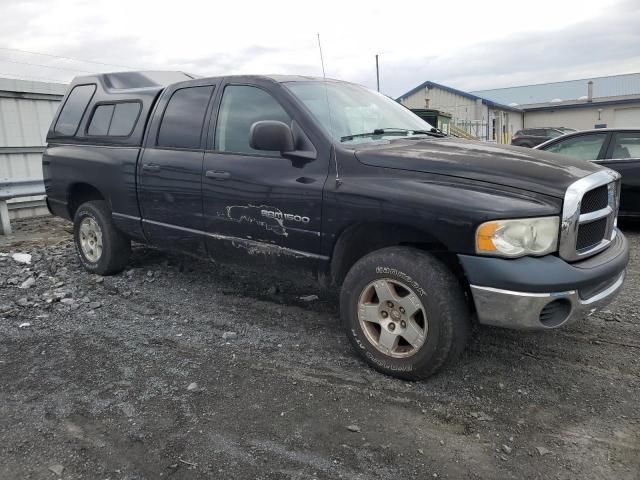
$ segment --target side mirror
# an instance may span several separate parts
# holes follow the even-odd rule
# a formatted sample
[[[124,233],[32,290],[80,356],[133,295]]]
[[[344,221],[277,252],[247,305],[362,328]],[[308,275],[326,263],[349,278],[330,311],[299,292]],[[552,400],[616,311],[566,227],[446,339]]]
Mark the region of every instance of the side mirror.
[[[279,121],[267,120],[253,123],[250,129],[249,136],[249,144],[252,149],[259,150],[285,152],[290,152],[295,150],[293,135],[290,127],[286,124]]]

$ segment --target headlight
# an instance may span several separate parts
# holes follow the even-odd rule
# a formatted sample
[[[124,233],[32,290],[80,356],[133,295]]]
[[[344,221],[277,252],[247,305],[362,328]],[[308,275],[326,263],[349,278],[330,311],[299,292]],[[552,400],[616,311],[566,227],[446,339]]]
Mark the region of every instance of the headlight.
[[[559,232],[559,216],[492,221],[481,224],[476,231],[476,253],[481,254],[514,258],[527,255],[541,256],[556,251]]]

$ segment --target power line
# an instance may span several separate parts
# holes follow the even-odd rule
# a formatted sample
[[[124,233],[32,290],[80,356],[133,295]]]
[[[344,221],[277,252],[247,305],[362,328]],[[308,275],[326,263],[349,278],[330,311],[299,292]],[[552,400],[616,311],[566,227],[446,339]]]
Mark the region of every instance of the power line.
[[[53,66],[42,64],[23,62],[12,60],[4,59],[0,59],[0,62],[4,62],[8,63],[24,65],[53,69],[68,71],[74,72],[91,73],[97,73],[99,72],[76,69],[61,67]]]
[[[114,66],[133,70],[137,70],[137,68],[129,66],[122,65],[116,64],[112,64],[96,61],[84,60],[76,58],[45,53],[25,50],[5,47],[0,47],[0,50],[12,51],[37,55],[45,56],[55,58],[60,58],[68,60],[81,62],[85,63],[96,64],[107,66]]]

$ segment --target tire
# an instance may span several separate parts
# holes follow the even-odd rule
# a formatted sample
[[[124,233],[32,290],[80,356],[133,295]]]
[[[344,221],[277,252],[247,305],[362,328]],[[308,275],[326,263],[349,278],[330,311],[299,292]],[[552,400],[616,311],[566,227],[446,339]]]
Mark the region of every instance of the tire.
[[[116,229],[111,219],[111,212],[106,202],[101,200],[95,200],[82,204],[77,210],[74,217],[74,241],[80,261],[86,270],[92,273],[100,275],[110,275],[121,272],[127,265],[131,249],[130,239]]]
[[[340,306],[342,322],[348,337],[356,351],[367,363],[380,372],[406,380],[418,380],[427,378],[458,357],[466,347],[470,330],[470,312],[460,283],[447,266],[428,253],[409,247],[389,247],[370,253],[358,261],[349,271],[343,283],[340,296]],[[410,309],[416,309],[415,313],[409,316]],[[395,326],[391,332],[391,322]],[[382,297],[392,298],[386,301]],[[392,350],[385,350],[390,345]]]

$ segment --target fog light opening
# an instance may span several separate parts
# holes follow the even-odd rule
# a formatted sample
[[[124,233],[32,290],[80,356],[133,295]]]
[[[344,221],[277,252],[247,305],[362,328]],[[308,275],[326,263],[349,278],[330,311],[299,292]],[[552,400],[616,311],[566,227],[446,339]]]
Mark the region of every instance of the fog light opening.
[[[549,303],[541,310],[539,318],[541,324],[548,328],[554,328],[559,326],[566,322],[569,316],[572,307],[571,302],[567,299],[556,299]]]

